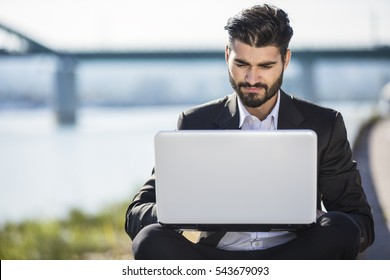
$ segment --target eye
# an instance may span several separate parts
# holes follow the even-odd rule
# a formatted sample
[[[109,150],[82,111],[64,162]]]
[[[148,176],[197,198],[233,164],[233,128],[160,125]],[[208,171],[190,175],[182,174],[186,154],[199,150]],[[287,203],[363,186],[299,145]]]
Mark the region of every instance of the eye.
[[[272,65],[266,64],[264,65],[260,65],[260,68],[265,69],[270,69],[274,66]]]
[[[246,65],[246,64],[238,62],[236,62],[235,65],[240,68],[243,67],[247,66]]]

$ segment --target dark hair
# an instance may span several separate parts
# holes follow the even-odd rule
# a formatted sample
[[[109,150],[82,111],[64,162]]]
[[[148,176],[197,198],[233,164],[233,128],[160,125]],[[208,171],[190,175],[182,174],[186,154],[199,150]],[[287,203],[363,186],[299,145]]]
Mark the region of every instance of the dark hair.
[[[229,40],[228,47],[231,49],[236,39],[248,45],[256,47],[275,46],[279,48],[283,59],[284,59],[289,45],[290,40],[293,35],[293,30],[290,25],[290,21],[286,12],[274,6],[264,4],[266,5],[257,5],[243,10],[235,16],[229,19],[225,28],[228,32]]]

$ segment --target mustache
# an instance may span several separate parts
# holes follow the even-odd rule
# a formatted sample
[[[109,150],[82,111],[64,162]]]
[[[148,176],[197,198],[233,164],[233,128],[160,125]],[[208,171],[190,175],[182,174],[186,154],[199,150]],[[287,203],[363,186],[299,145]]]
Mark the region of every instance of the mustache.
[[[267,90],[268,90],[268,86],[265,84],[258,82],[260,83],[253,84],[253,85],[247,82],[240,82],[242,83],[238,83],[237,85],[239,88],[244,87],[258,88],[261,89],[259,88],[263,88]]]

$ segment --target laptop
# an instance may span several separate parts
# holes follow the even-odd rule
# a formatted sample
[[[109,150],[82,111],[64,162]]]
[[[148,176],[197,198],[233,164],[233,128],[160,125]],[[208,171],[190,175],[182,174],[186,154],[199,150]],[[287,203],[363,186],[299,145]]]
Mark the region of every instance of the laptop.
[[[213,231],[217,230],[236,231],[264,231],[295,230],[299,228],[312,226],[316,222],[317,184],[317,134],[310,130],[280,130],[270,131],[226,130],[183,130],[159,132],[155,135],[156,202],[158,222],[170,228]]]

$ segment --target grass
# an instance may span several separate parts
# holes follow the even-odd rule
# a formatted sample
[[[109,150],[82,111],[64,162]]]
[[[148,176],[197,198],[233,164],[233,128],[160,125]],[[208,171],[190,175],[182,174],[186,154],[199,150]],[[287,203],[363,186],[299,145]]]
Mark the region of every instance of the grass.
[[[0,228],[0,259],[5,260],[59,260],[82,259],[128,259],[132,258],[131,251],[131,242],[124,230],[124,220],[127,204],[119,204],[108,207],[96,215],[89,215],[79,210],[72,210],[66,219],[45,221],[29,220],[18,223],[8,223]]]

